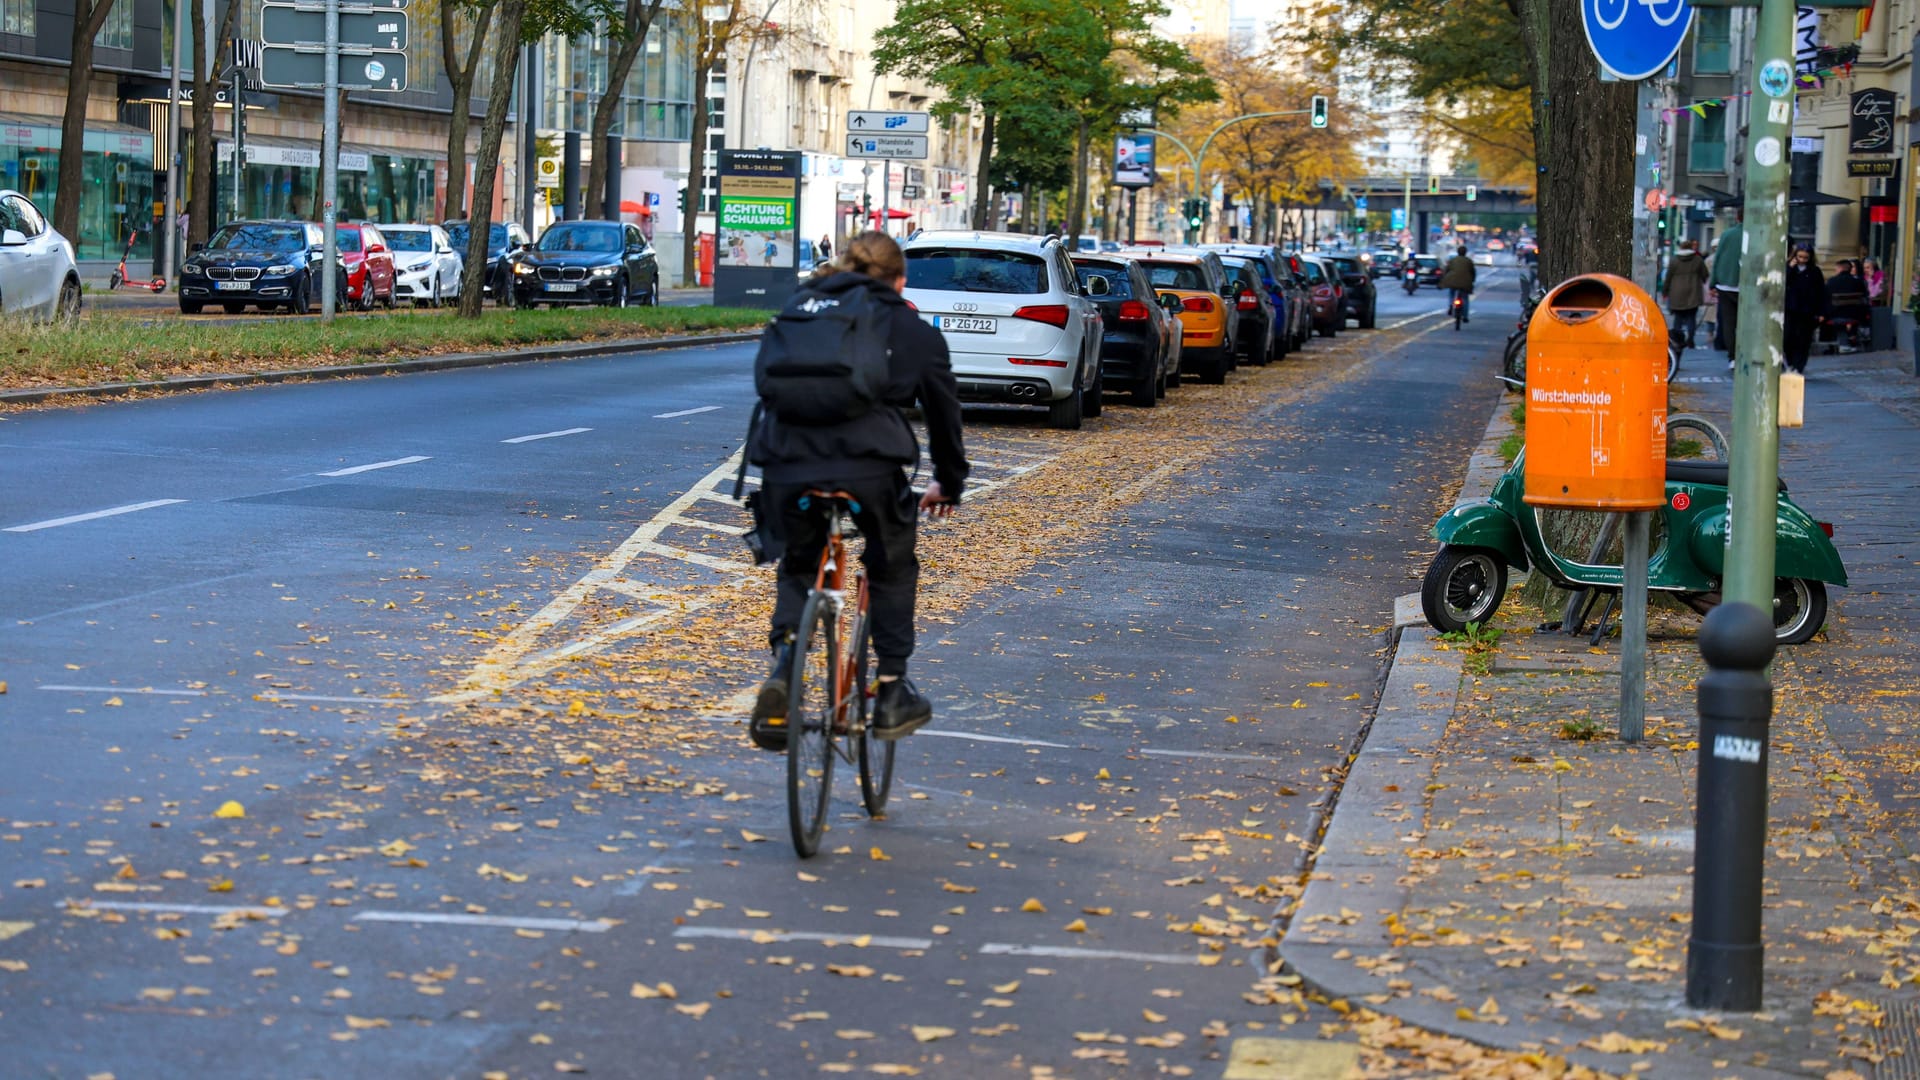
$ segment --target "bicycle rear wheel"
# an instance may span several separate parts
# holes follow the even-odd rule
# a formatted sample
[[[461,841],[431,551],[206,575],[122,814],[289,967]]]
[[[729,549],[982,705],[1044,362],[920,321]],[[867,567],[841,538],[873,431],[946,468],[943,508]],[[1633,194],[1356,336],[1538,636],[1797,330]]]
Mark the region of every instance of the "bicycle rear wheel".
[[[871,699],[869,695],[876,673],[871,647],[870,619],[864,612],[858,619],[853,637],[852,669],[855,673],[854,695],[859,713],[861,734],[858,749],[859,775],[864,806],[870,817],[883,817],[893,776],[896,742],[878,740],[870,728]]]
[[[816,854],[825,826],[835,754],[832,727],[835,689],[834,684],[839,656],[834,614],[828,601],[816,592],[806,603],[795,642],[788,711],[788,805],[791,836],[796,853],[804,859]]]

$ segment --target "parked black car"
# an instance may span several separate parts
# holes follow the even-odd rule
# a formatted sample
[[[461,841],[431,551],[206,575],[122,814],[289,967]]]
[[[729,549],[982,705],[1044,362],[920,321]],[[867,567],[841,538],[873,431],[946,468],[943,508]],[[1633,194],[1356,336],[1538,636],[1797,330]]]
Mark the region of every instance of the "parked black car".
[[[512,259],[530,246],[531,240],[525,229],[516,222],[490,224],[488,251],[483,280],[484,296],[493,297],[500,304],[511,304],[512,292],[509,286],[509,265]],[[466,259],[471,232],[470,223],[464,219],[443,223],[455,253]]]
[[[1367,273],[1365,264],[1355,255],[1322,253],[1320,257],[1338,273],[1345,287],[1344,306],[1344,317],[1352,319],[1362,328],[1371,329],[1375,327],[1377,294],[1372,281]]]
[[[1142,266],[1123,256],[1075,253],[1071,259],[1083,290],[1102,313],[1104,325],[1100,356],[1101,381],[1105,386],[1130,388],[1132,404],[1152,408],[1178,382],[1182,324],[1155,292]],[[1094,278],[1103,280],[1106,292],[1095,292]]]
[[[514,304],[524,306],[542,304],[653,305],[658,303],[659,273],[656,255],[637,226],[619,221],[561,221],[547,228],[537,243],[512,260]]]
[[[1276,342],[1280,329],[1278,311],[1262,280],[1261,268],[1253,258],[1236,255],[1223,255],[1222,260],[1230,276],[1235,294],[1231,301],[1238,321],[1236,337],[1242,357],[1250,364],[1263,365],[1278,357]]]
[[[196,245],[182,264],[178,306],[184,314],[197,314],[209,303],[220,303],[228,313],[237,314],[251,303],[267,310],[279,307],[304,315],[318,301],[323,261],[323,232],[318,224],[294,221],[262,220],[231,222],[220,227],[204,245]],[[345,308],[346,277],[344,266],[336,262],[336,305]]]

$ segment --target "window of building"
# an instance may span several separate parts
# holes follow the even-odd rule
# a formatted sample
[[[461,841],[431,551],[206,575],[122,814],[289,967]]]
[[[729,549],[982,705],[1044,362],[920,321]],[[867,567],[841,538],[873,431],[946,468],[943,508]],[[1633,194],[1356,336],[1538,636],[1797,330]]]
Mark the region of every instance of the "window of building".
[[[1732,70],[1731,8],[1702,8],[1696,9],[1696,21],[1694,31],[1694,70],[1696,74],[1730,74]]]
[[[1709,108],[1705,117],[1693,116],[1689,117],[1688,170],[1692,173],[1724,173],[1726,169],[1726,126],[1727,110],[1723,108]]]
[[[36,12],[37,0],[0,0],[0,32],[31,37],[36,34]]]
[[[95,48],[131,50],[133,46],[133,26],[134,4],[128,0],[118,0],[112,7],[95,40]]]

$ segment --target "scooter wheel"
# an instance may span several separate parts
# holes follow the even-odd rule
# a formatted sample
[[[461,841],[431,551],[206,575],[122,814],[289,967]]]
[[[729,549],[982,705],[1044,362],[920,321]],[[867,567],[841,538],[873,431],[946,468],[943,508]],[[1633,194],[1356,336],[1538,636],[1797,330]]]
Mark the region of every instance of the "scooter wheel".
[[[1777,578],[1773,606],[1773,612],[1777,644],[1796,645],[1809,641],[1824,625],[1827,612],[1827,592],[1822,582],[1807,579]]]
[[[121,282],[122,278],[117,270],[110,273],[108,286],[110,291],[116,289]]]
[[[1486,622],[1499,607],[1507,587],[1507,567],[1503,557],[1492,549],[1443,545],[1435,557],[1424,578],[1421,594],[1423,611],[1430,625],[1444,633],[1464,631],[1469,624]]]

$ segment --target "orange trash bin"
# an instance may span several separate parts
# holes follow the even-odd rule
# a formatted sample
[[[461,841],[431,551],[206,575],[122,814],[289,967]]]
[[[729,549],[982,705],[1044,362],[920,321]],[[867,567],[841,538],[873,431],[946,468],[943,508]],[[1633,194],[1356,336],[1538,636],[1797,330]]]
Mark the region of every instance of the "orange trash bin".
[[[1554,288],[1538,306],[1528,325],[1524,499],[1529,505],[1594,510],[1647,510],[1664,505],[1668,329],[1658,306],[1643,290],[1624,278],[1604,273],[1574,277]]]
[[[708,233],[699,233],[697,240],[697,281],[700,286],[707,287],[713,284],[716,250],[715,235]]]

